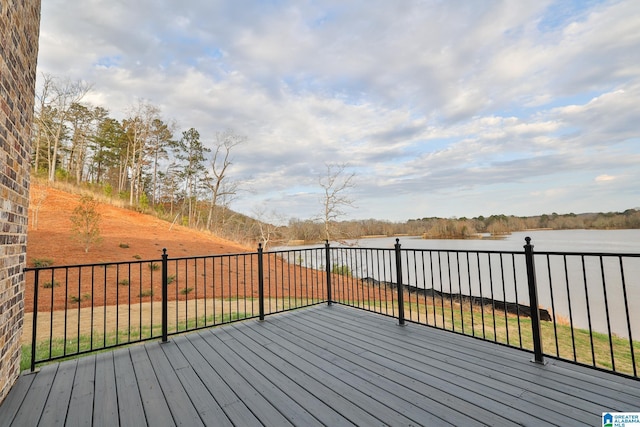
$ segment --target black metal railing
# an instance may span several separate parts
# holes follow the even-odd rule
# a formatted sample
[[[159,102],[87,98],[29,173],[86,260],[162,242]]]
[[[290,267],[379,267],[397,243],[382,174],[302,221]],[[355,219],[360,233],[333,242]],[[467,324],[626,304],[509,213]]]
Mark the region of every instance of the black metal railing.
[[[331,247],[334,296],[332,301],[398,318],[400,324],[409,321],[459,333],[532,352],[534,362],[543,363],[545,355],[637,378],[640,370],[640,313],[632,308],[640,299],[640,254],[627,254],[535,252],[528,237],[523,251],[499,251],[402,249],[398,239],[393,249]]]
[[[399,324],[418,323],[533,352],[533,361],[543,364],[545,355],[638,378],[640,344],[640,311],[632,309],[640,298],[640,254],[609,254],[550,252],[535,252],[528,237],[523,251],[432,250],[402,248],[398,239],[393,249],[330,246],[265,252],[261,247],[251,253],[194,257],[172,258],[164,251],[160,259],[70,266],[52,266],[25,269],[33,301],[27,296],[26,307],[32,307],[32,320],[31,369],[39,363],[151,339],[167,340],[171,335],[250,318],[264,319],[266,315],[325,302],[343,304],[397,318]]]
[[[34,293],[27,293],[26,307],[32,310],[25,315],[26,323],[31,322],[31,370],[39,363],[153,339],[167,340],[171,335],[250,318],[263,318],[267,315],[326,301],[325,273],[301,264],[316,265],[310,260],[325,256],[325,248],[288,251],[264,252],[260,246],[256,253],[170,258],[165,249],[160,259],[67,266],[34,267],[25,269],[27,285]]]

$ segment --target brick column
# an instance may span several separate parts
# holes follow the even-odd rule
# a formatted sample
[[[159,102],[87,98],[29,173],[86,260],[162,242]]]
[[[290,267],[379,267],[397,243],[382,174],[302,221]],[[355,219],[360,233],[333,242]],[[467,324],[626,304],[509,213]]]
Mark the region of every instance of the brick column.
[[[0,287],[0,402],[4,399],[20,372],[21,338],[24,314],[24,294],[25,286],[23,270],[26,262],[26,249],[31,147],[30,136],[33,113],[40,18],[40,0],[1,0],[0,5]]]

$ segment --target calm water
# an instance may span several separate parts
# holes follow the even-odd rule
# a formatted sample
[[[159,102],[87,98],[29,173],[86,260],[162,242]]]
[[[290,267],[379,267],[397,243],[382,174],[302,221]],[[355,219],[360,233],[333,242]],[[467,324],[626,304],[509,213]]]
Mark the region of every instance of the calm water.
[[[635,230],[552,230],[517,232],[507,236],[503,239],[497,240],[484,239],[480,240],[453,240],[423,239],[419,237],[399,237],[401,246],[408,249],[443,249],[466,250],[493,250],[516,251],[522,250],[525,243],[525,237],[531,237],[536,251],[597,252],[632,253],[640,253],[640,229]],[[357,239],[358,246],[365,247],[387,248],[394,246],[396,238]]]
[[[433,250],[430,260],[424,260],[421,252],[407,251],[408,256],[403,260],[404,282],[414,286],[430,288],[452,293],[459,292],[529,305],[526,274],[523,256],[477,254],[437,252],[443,250],[470,251],[505,251],[522,252],[526,236],[531,237],[535,252],[554,252],[640,254],[640,230],[546,230],[514,233],[500,240],[428,240],[417,237],[399,237],[403,249]],[[535,261],[540,306],[554,312],[558,318],[579,328],[590,328],[606,334],[609,329],[616,335],[628,337],[630,324],[633,339],[640,339],[640,257],[552,256],[537,255]],[[397,238],[371,238],[348,242],[358,247],[392,249]],[[394,280],[395,272],[380,273],[372,259],[371,264],[358,266],[362,275],[386,281]],[[627,318],[621,270],[621,258],[628,310],[629,322]],[[457,277],[457,271],[462,271],[461,278]],[[337,261],[348,264],[351,260]]]

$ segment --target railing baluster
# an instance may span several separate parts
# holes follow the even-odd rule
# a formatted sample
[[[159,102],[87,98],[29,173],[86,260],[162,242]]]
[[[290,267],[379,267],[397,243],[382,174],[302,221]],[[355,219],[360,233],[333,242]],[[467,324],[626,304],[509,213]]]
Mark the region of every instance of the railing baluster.
[[[502,290],[503,301],[505,321],[505,325],[506,341],[507,345],[510,345],[509,325],[508,320],[508,304],[507,299],[505,279],[504,272],[504,264],[503,255],[501,252],[499,255],[501,276]]]
[[[625,309],[625,314],[626,318],[628,335],[630,350],[631,359],[633,368],[633,376],[638,377],[637,367],[636,366],[634,344],[633,340],[633,336],[631,328],[631,323],[627,295],[626,282],[624,270],[622,257],[618,256],[620,268],[621,277],[623,294]]]
[[[491,259],[491,254],[486,255],[488,259],[489,281],[490,286],[491,304],[492,310],[493,330],[494,342],[497,342],[497,333],[495,307],[494,285],[493,280],[492,264]]]
[[[602,280],[604,299],[604,304],[606,316],[607,329],[609,338],[610,354],[611,358],[612,370],[616,371],[615,370],[615,361],[613,341],[609,311],[606,281],[603,262],[603,257],[599,256],[601,276]]]
[[[556,356],[559,356],[559,345],[557,331],[557,320],[554,297],[553,292],[553,281],[551,271],[551,265],[550,256],[548,253],[546,256],[548,276],[549,283],[549,287],[551,302],[553,327],[556,353]]]
[[[588,282],[586,272],[585,255],[584,257],[584,253],[581,257],[582,272],[583,276],[584,287],[586,306],[587,313],[588,327],[590,342],[592,361],[592,366],[596,366],[596,361],[594,345],[593,338],[593,333],[591,317],[591,309],[589,301]]]
[[[518,284],[516,270],[516,263],[515,254],[511,253],[512,261],[513,275],[515,295],[517,322],[518,332],[519,348],[523,349],[522,337],[521,324],[520,319],[521,315],[520,310],[520,302],[518,294]]]
[[[480,300],[480,306],[482,326],[482,339],[486,339],[485,325],[484,306],[484,298],[482,290],[482,278],[481,269],[480,254],[476,252],[476,257],[477,261],[479,286]]]

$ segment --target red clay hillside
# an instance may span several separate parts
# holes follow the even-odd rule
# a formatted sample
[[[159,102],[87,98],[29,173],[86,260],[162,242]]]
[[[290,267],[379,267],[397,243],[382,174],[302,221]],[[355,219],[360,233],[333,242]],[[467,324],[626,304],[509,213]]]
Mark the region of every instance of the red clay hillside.
[[[163,248],[167,248],[169,255],[175,257],[247,252],[255,250],[210,234],[196,231],[178,225],[174,225],[151,216],[106,204],[98,205],[101,216],[100,234],[102,238],[101,242],[93,245],[86,254],[83,245],[75,239],[70,218],[75,207],[79,204],[80,196],[33,182],[31,188],[31,197],[27,246],[27,265],[32,267],[34,259],[52,259],[55,265],[62,265],[135,260],[134,256],[144,259],[160,259]],[[38,212],[37,229],[34,225],[34,213],[38,200],[42,200]]]

